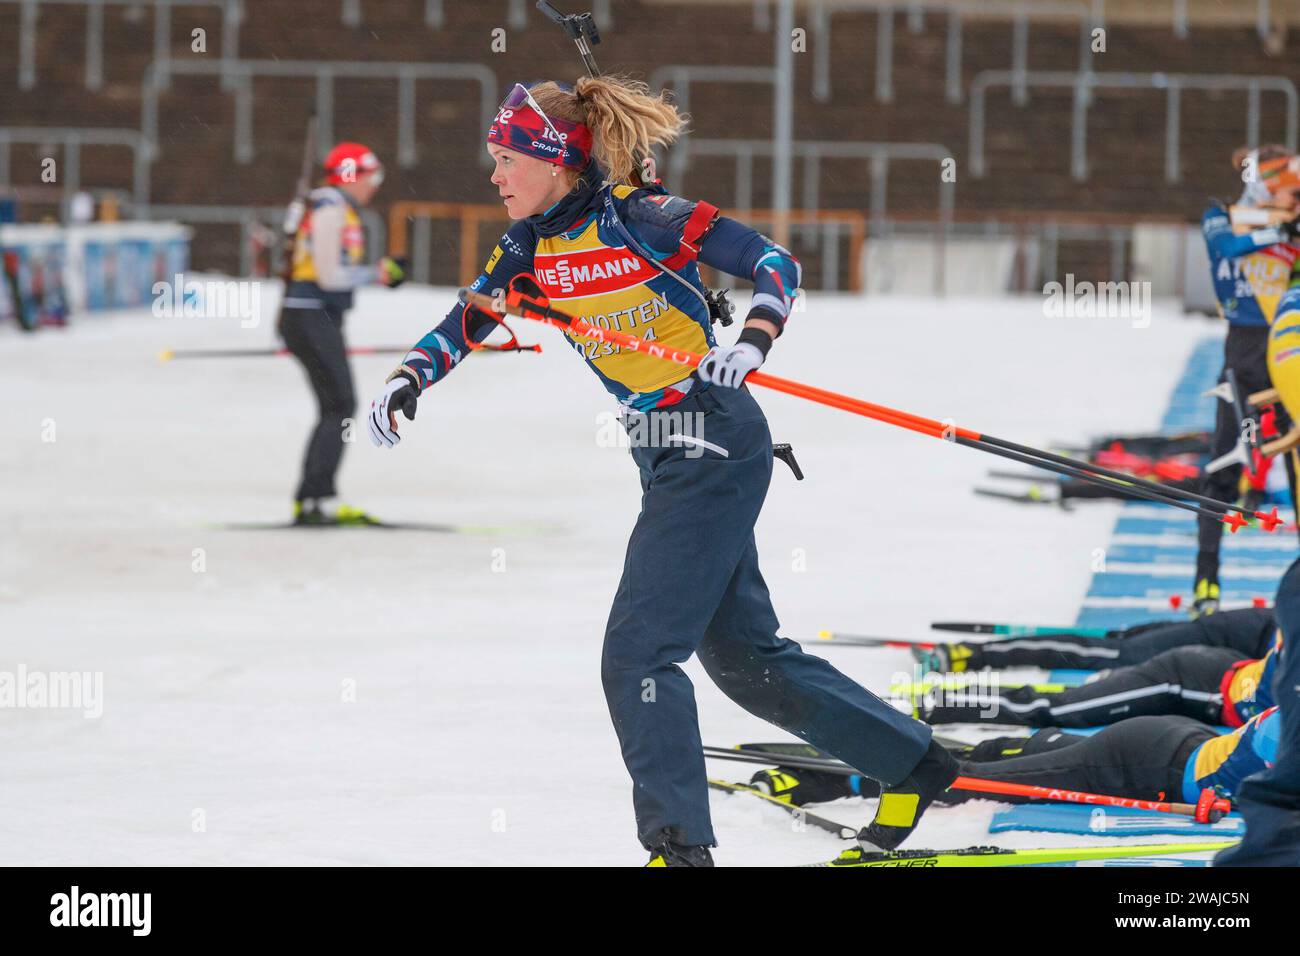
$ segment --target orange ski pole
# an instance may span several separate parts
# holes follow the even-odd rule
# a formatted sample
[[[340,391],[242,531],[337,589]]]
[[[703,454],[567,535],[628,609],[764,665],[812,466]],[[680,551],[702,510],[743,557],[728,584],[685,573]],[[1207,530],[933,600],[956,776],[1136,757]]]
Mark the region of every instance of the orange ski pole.
[[[1194,817],[1199,822],[1214,823],[1231,809],[1230,801],[1220,797],[1211,789],[1204,789],[1197,804],[1162,801],[1150,801],[1059,789],[1040,786],[962,776],[958,776],[948,789],[985,793],[1020,796],[1033,799],[1155,811]]]
[[[1248,522],[1241,516],[1253,514],[1235,505],[1032,448],[892,408],[757,371],[746,376],[748,382],[934,437],[941,438],[1054,472],[1118,489],[1125,494],[1178,507],[1228,524],[1233,533]],[[671,348],[618,331],[604,329],[552,307],[533,275],[519,274],[511,280],[503,300],[461,289],[460,300],[499,320],[502,311],[555,326],[581,336],[613,344],[682,365],[697,367],[704,356]],[[1271,513],[1253,512],[1267,532],[1274,530],[1281,521],[1275,510]],[[1203,502],[1208,508],[1191,502],[1188,498]]]

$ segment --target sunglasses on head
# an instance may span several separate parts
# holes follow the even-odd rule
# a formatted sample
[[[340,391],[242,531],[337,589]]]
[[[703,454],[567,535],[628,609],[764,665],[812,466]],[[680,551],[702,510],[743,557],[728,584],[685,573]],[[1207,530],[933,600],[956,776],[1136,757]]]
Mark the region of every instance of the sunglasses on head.
[[[510,92],[502,102],[501,109],[517,110],[526,105],[540,116],[554,137],[556,142],[562,145],[566,143],[566,137],[562,136],[550,119],[537,102],[527,87],[520,83],[516,83]]]

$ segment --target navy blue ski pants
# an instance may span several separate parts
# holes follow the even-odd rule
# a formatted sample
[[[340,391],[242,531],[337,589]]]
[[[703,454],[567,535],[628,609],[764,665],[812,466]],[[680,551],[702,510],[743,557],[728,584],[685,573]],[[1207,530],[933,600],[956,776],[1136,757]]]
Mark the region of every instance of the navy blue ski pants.
[[[613,724],[632,780],[638,837],[647,848],[663,837],[684,845],[715,845],[693,686],[679,666],[694,653],[718,688],[746,710],[844,760],[867,776],[891,785],[901,782],[918,763],[930,744],[931,729],[885,703],[822,659],[805,653],[796,642],[776,636],[779,624],[759,568],[753,529],[771,479],[773,456],[767,420],[748,390],[712,387],[654,415],[690,416],[696,427],[643,429],[639,445],[634,427],[628,427],[643,489],[642,509],[629,541],[623,574],[609,615],[602,656],[602,679]]]
[[[1300,866],[1300,559],[1296,559],[1284,575],[1275,600],[1275,615],[1283,637],[1283,647],[1272,685],[1282,724],[1277,760],[1272,767],[1248,777],[1243,783],[1235,801],[1245,817],[1247,833],[1240,845],[1218,853],[1214,866]]]

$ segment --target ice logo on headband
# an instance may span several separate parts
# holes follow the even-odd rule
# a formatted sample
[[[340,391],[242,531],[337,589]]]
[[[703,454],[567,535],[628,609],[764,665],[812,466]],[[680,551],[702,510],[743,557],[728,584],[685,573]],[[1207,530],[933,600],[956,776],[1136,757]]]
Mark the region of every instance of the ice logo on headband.
[[[564,133],[559,134],[561,142],[557,145],[554,141],[555,137],[548,128],[540,132],[541,139],[534,138],[530,145],[535,149],[563,157],[567,150],[567,137]]]

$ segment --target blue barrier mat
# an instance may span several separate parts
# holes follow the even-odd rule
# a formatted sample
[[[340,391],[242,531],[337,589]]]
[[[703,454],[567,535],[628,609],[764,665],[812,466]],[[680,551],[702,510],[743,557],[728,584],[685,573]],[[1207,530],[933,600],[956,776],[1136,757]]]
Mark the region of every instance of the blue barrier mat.
[[[990,833],[1013,831],[1036,831],[1085,835],[1138,836],[1165,834],[1202,834],[1208,839],[1242,837],[1245,832],[1245,822],[1238,813],[1228,814],[1215,824],[1201,824],[1189,817],[1147,810],[1070,804],[1026,804],[995,813],[989,829]]]
[[[1082,736],[1091,736],[1113,725],[1104,725],[1100,726],[1096,726],[1077,728],[1060,728],[1062,732]],[[1231,732],[1232,728],[1224,726],[1217,726],[1212,728],[1216,733],[1221,735]]]
[[[1144,858],[1138,857],[1050,863],[1032,865],[1039,867],[1209,867],[1213,864],[1211,859],[1194,860],[1165,856]]]

